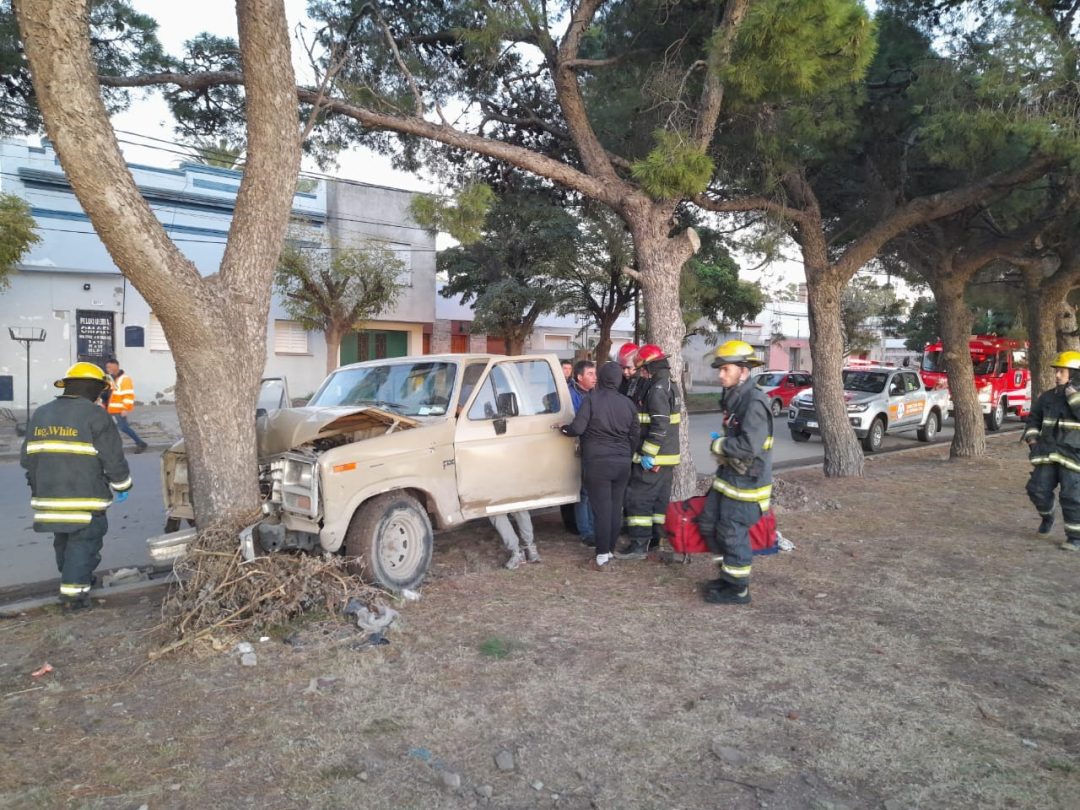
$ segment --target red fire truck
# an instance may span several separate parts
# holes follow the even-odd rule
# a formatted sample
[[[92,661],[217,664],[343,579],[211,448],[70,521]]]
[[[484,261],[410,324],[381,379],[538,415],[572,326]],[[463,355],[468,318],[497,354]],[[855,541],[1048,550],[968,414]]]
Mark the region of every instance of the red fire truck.
[[[1031,410],[1031,384],[1027,358],[1028,344],[1024,341],[988,335],[977,335],[970,338],[969,345],[979,403],[983,412],[987,430],[995,431],[1000,428],[1007,413],[1014,413],[1023,419]],[[920,371],[925,385],[929,388],[947,381],[944,365],[942,342],[927,344],[924,352]]]

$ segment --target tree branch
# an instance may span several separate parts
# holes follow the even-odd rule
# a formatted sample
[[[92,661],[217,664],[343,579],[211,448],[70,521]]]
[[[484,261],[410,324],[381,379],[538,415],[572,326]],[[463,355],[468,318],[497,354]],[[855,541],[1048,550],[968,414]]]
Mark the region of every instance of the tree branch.
[[[613,207],[625,196],[624,189],[587,174],[563,162],[546,156],[527,148],[464,132],[446,124],[437,124],[420,118],[379,112],[329,96],[322,101],[326,111],[353,119],[368,128],[421,137],[497,159],[558,183]],[[168,85],[191,91],[205,90],[216,85],[243,85],[243,77],[240,73],[215,72],[196,74],[158,73],[132,77],[100,76],[102,85],[113,87],[145,87]],[[320,98],[316,90],[297,86],[296,97],[302,102],[311,104]]]
[[[612,165],[590,122],[580,89],[576,72],[567,63],[577,58],[582,36],[591,23],[603,0],[582,0],[572,18],[557,52],[555,64],[551,65],[557,100],[562,109],[569,131],[587,172],[594,176],[617,179]]]
[[[709,46],[706,71],[693,134],[693,138],[700,149],[708,149],[714,136],[722,105],[724,92],[724,87],[719,78],[721,70],[730,63],[738,31],[749,9],[749,0],[728,0],[724,4],[723,16],[720,22],[718,39],[715,32]]]

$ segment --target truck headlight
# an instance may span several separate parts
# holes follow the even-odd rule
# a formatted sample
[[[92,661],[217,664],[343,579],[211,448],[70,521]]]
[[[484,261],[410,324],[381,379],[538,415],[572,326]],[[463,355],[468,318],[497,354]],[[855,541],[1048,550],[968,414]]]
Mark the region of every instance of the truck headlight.
[[[314,461],[301,456],[288,454],[270,461],[271,492],[270,501],[281,504],[285,510],[315,517],[318,513],[318,478]]]
[[[986,385],[979,389],[978,396],[978,401],[981,403],[989,403],[991,399],[993,391],[992,386]]]
[[[869,407],[869,403],[853,403],[847,405],[846,408],[848,413],[861,413],[867,411]]]

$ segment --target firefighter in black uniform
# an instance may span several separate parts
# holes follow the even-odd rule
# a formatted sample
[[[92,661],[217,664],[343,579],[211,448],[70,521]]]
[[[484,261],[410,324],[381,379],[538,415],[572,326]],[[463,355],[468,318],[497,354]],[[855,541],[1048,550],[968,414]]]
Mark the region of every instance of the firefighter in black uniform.
[[[1039,534],[1049,534],[1054,524],[1054,490],[1060,487],[1058,496],[1063,514],[1066,539],[1060,547],[1066,550],[1080,550],[1080,351],[1066,351],[1059,354],[1051,365],[1054,369],[1056,386],[1040,395],[1027,419],[1027,427],[1022,437],[1030,447],[1030,461],[1034,466],[1025,490],[1041,517]]]
[[[636,358],[638,377],[645,381],[636,388],[642,441],[632,458],[632,471],[626,499],[626,521],[630,544],[624,551],[614,553],[617,559],[645,559],[651,541],[658,540],[665,518],[673,481],[674,469],[680,462],[679,426],[681,421],[681,398],[676,384],[672,381],[667,357],[659,346],[648,343],[639,349]]]
[[[706,584],[704,597],[707,602],[718,604],[746,604],[750,602],[749,586],[752,560],[749,530],[768,508],[772,489],[772,464],[773,424],[769,400],[749,379],[751,368],[761,365],[749,343],[732,339],[718,347],[711,367],[718,369],[720,382],[724,389],[723,408],[728,415],[725,433],[714,440],[710,449],[718,463],[709,500],[715,508],[715,542],[709,545],[716,548],[720,577]]]
[[[79,362],[69,368],[63,379],[54,383],[64,393],[51,402],[36,409],[29,421],[20,459],[30,485],[35,532],[53,532],[57,566],[61,576],[60,593],[61,605],[67,610],[90,607],[89,593],[108,526],[104,511],[111,503],[125,500],[132,484],[119,433],[113,421],[104,409],[95,404],[107,383],[104,372],[93,363]]]

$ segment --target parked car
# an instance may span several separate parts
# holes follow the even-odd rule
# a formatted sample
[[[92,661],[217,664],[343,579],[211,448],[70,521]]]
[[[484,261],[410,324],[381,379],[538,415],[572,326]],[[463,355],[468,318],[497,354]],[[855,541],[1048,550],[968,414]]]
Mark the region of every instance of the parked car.
[[[580,491],[580,466],[575,457],[575,443],[562,436],[557,426],[572,421],[574,413],[566,383],[555,355],[514,356],[451,354],[377,360],[348,365],[331,373],[305,407],[273,407],[290,401],[280,378],[265,384],[256,421],[263,518],[241,535],[245,556],[282,550],[337,552],[363,559],[366,576],[392,591],[413,588],[421,582],[431,561],[434,529],[456,528],[471,519],[576,502]],[[167,515],[173,527],[193,517],[185,450],[182,441],[162,455],[162,477]],[[184,547],[165,536],[150,540],[151,557],[160,560]]]
[[[866,364],[843,369],[842,375],[848,420],[866,452],[871,453],[879,450],[886,434],[915,430],[920,441],[931,442],[940,429],[948,400],[948,392],[943,389],[927,390],[915,369]],[[794,398],[788,414],[788,424],[793,441],[804,442],[821,432],[812,390],[803,392]]]
[[[792,400],[796,395],[812,387],[812,378],[809,372],[803,371],[764,371],[754,376],[754,383],[769,399],[774,417],[779,418],[785,409],[789,407]]]

